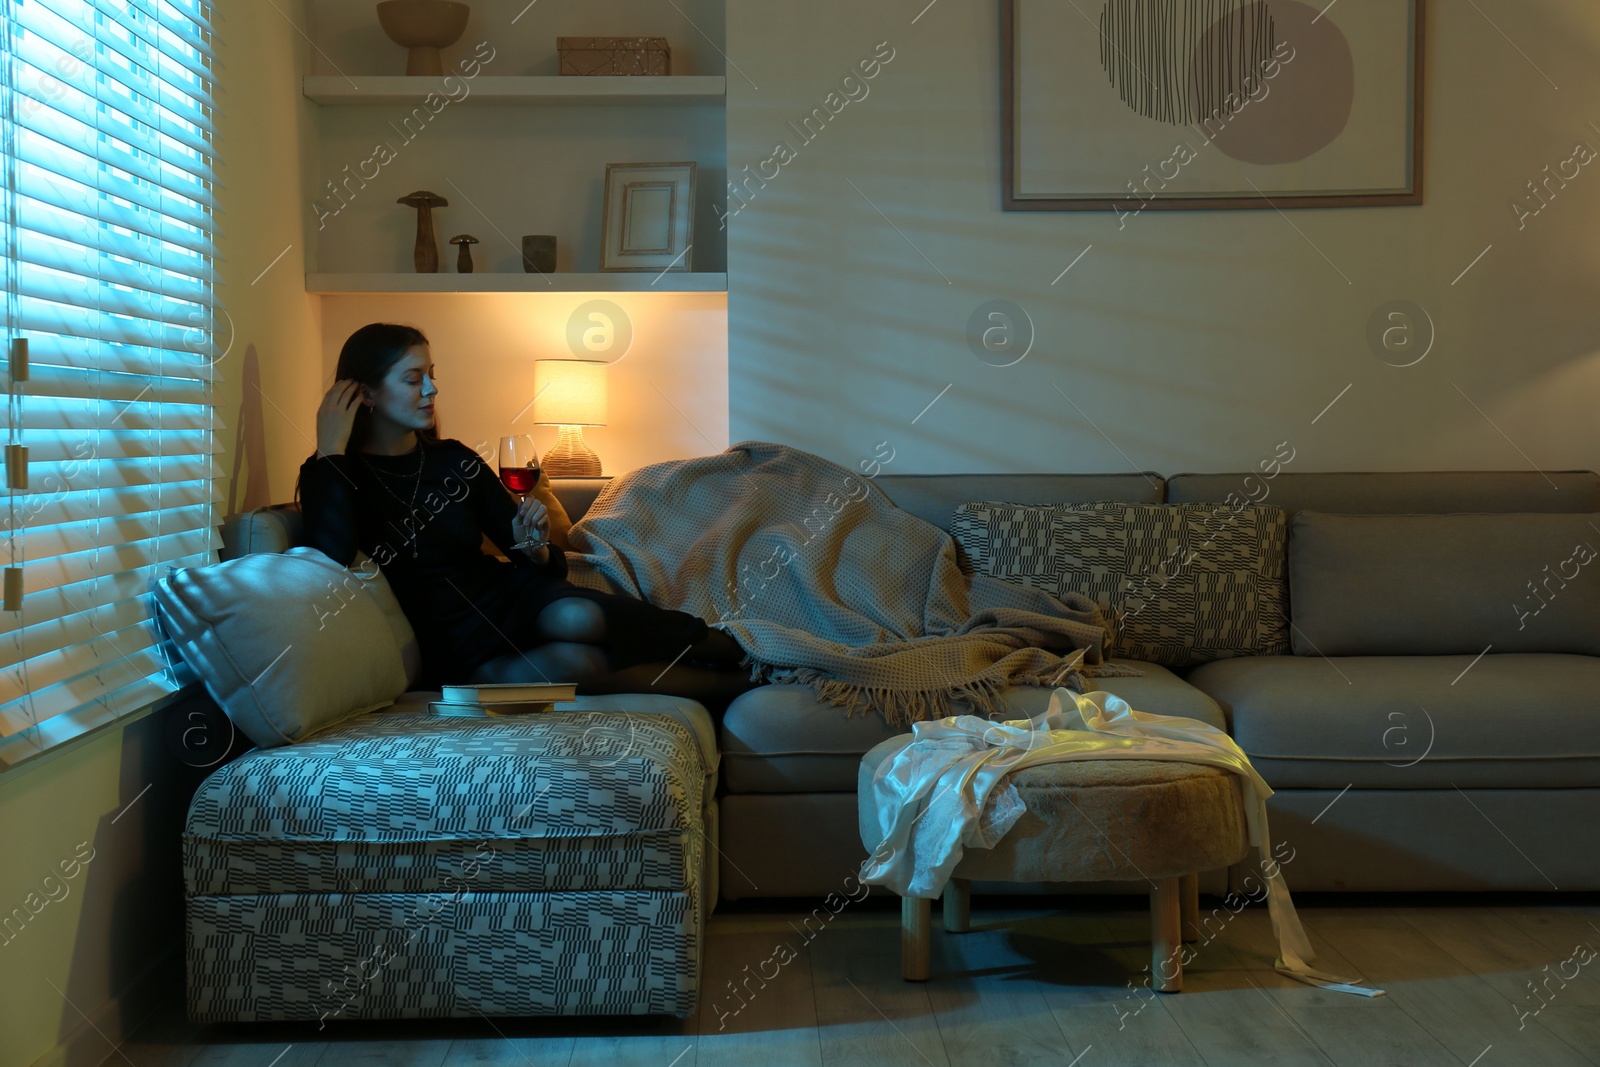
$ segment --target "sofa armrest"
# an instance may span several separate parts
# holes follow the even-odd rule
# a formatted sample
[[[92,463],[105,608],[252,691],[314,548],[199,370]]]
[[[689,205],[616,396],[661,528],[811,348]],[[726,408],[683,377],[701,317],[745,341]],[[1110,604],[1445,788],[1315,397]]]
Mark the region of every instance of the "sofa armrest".
[[[222,545],[218,555],[222,561],[254,553],[284,551],[303,542],[304,520],[297,502],[267,506],[229,517],[221,524],[220,533]]]

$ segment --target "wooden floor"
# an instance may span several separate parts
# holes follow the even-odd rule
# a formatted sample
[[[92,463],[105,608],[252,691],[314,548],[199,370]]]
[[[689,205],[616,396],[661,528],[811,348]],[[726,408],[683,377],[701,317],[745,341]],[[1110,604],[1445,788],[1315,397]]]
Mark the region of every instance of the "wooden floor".
[[[319,1032],[312,1024],[192,1026],[175,1017],[154,1022],[105,1062],[147,1067],[527,1067],[709,1067],[1021,1065],[1193,1064],[1226,1065],[1466,1065],[1470,1067],[1600,1065],[1600,957],[1600,905],[1594,897],[1353,900],[1339,897],[1301,899],[1300,912],[1327,969],[1360,974],[1389,993],[1376,1000],[1324,992],[1281,977],[1271,969],[1273,946],[1266,910],[1249,908],[1213,930],[1178,995],[1157,995],[1138,985],[1148,958],[1147,917],[1137,901],[980,897],[974,898],[972,933],[946,936],[935,912],[933,979],[925,984],[904,983],[898,976],[899,910],[894,901],[873,899],[849,906],[810,940],[799,926],[805,910],[780,910],[771,904],[727,905],[709,922],[707,967],[698,1015],[686,1020],[540,1019],[341,1023]],[[736,998],[728,983],[748,978],[749,993]]]

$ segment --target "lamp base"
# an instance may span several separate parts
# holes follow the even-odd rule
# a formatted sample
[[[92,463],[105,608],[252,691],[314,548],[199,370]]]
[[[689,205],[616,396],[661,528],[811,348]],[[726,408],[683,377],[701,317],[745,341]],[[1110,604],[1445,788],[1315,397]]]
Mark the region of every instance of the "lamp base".
[[[554,446],[545,453],[542,462],[543,472],[550,477],[600,477],[602,473],[601,459],[584,441],[581,426],[564,426],[559,427],[557,440]]]

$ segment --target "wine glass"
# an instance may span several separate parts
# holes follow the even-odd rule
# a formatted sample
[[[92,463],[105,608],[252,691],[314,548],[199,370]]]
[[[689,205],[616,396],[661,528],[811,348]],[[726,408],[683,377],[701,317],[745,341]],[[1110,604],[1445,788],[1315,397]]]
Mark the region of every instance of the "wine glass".
[[[531,435],[522,434],[503,436],[500,440],[498,455],[498,472],[501,481],[510,492],[517,494],[519,501],[525,501],[526,495],[537,486],[541,473],[540,460]],[[511,547],[535,549],[549,544],[548,540],[530,540],[517,542]]]

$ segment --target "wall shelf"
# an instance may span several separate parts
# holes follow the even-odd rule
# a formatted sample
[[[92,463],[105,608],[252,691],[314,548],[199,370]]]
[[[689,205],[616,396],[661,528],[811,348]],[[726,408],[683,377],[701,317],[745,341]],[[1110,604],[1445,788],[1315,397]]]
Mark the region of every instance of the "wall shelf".
[[[633,292],[727,292],[727,273],[681,272],[617,272],[595,273],[559,272],[546,275],[505,273],[434,273],[307,273],[306,292],[314,294],[330,295],[385,294]]]
[[[473,79],[453,78],[457,95],[463,83],[471,90],[454,104],[661,105],[705,103],[725,104],[727,79],[723,76],[647,76],[625,77],[601,76],[481,76]],[[323,105],[364,105],[421,104],[430,92],[450,99],[443,77],[307,75],[303,80],[304,96]]]

